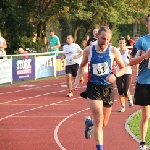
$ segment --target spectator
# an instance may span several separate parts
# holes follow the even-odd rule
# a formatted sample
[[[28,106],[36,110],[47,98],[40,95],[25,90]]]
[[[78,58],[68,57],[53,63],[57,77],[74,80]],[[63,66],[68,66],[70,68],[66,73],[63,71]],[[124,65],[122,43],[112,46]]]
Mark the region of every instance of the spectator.
[[[135,42],[134,40],[130,38],[130,35],[127,35],[126,44],[126,46],[133,46]]]
[[[26,51],[22,48],[19,48],[18,51],[20,54],[24,54],[28,54],[28,51]],[[29,56],[27,55],[26,56],[22,56],[22,58],[29,58]]]
[[[48,52],[58,52],[60,47],[61,47],[60,41],[58,37],[58,36],[55,35],[55,31],[52,29],[50,29],[49,33],[50,31],[50,33],[48,37],[47,49],[46,47],[47,51]],[[49,56],[54,55],[54,54],[49,54]],[[57,55],[59,54],[57,53],[55,54]]]
[[[2,37],[1,32],[0,30],[0,32],[0,59],[4,59],[4,57],[1,57],[2,56],[6,55],[5,48],[7,48],[7,44],[5,39]]]
[[[134,40],[135,38],[135,43],[134,43],[131,55],[133,58],[135,56],[137,52],[137,48],[135,46],[136,41],[139,39],[140,35],[138,34],[136,34]]]
[[[98,30],[100,29],[94,29],[93,32],[93,37],[88,39],[90,40],[87,41],[87,46],[92,45],[92,43],[96,41],[97,40]]]

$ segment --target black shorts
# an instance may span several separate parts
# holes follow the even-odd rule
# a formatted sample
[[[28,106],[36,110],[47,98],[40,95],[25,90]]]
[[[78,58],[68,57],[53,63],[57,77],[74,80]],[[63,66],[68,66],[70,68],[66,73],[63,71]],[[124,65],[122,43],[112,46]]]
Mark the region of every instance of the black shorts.
[[[77,72],[79,68],[79,64],[76,63],[76,64],[66,66],[66,74],[72,74],[73,77],[76,77],[77,76]]]
[[[86,93],[87,97],[92,100],[102,100],[103,102],[103,106],[106,107],[111,107],[113,105],[114,101],[114,88],[113,84],[105,85],[96,85],[90,82],[87,83],[87,88]]]
[[[124,74],[123,76],[119,77],[116,78],[116,83],[119,95],[123,95],[127,97],[128,95],[129,88],[131,81],[131,79],[132,75],[130,74]]]
[[[145,106],[150,105],[150,84],[142,84],[136,83],[135,92],[134,97],[134,101],[135,105]]]

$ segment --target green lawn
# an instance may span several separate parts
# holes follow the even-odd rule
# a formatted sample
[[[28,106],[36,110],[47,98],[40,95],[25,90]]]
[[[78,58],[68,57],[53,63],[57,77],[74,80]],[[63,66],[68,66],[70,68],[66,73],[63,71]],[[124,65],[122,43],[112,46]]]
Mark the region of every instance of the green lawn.
[[[138,139],[140,139],[140,132],[139,128],[141,115],[141,111],[135,115],[129,122],[129,126],[132,133],[136,136],[137,136]],[[149,119],[149,124],[146,140],[146,144],[150,146],[150,121]]]

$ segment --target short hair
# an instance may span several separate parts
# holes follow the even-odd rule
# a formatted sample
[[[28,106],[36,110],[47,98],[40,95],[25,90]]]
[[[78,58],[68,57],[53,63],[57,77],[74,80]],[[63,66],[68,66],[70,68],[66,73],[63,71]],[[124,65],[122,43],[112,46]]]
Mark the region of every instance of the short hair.
[[[140,34],[135,34],[134,38],[135,37],[140,37]]]
[[[73,37],[71,38],[74,39],[73,35],[69,34],[68,36],[67,34],[67,38],[69,36]]]
[[[112,34],[112,32],[109,28],[108,26],[103,26],[99,29],[98,34],[99,35],[100,35],[102,31],[106,32],[110,32],[108,33]]]
[[[150,19],[150,15],[149,13],[146,17],[146,22],[148,22],[149,17]]]
[[[55,32],[54,29],[50,29],[49,32]]]
[[[70,33],[68,36],[67,34],[67,38],[69,35],[73,40],[74,43],[74,38]]]
[[[120,40],[124,40],[126,43],[126,41],[125,37],[120,37],[118,40],[118,44]]]

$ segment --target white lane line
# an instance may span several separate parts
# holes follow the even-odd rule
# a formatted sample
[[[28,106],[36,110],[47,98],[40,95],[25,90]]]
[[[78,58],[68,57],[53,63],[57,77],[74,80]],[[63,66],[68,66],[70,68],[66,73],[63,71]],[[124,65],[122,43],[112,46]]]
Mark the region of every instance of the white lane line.
[[[61,85],[61,87],[63,87],[67,88],[67,85]]]
[[[89,108],[85,108],[87,109],[81,110],[79,111],[70,115],[65,118],[60,122],[59,123],[54,130],[54,138],[57,144],[61,150],[66,150],[65,147],[64,148],[59,140],[58,135],[58,133],[59,129],[62,124],[68,119],[75,115],[85,111],[89,110]]]
[[[14,118],[63,118],[67,116],[65,116],[11,116]]]
[[[42,94],[45,95],[49,95],[51,93],[44,93],[46,94]]]
[[[13,116],[22,114],[23,113],[31,111],[45,107],[53,106],[54,105],[59,104],[60,100],[59,102],[49,104],[38,106],[40,107],[37,107],[25,110],[15,113],[9,115],[2,118],[0,118],[0,122],[1,121],[5,119],[7,119]],[[78,99],[82,97],[77,97],[73,99]],[[60,102],[65,102],[65,100],[64,100]]]
[[[20,100],[25,100],[27,98],[22,98],[18,100],[22,101]],[[14,101],[15,101],[15,100],[14,99]]]
[[[43,131],[47,130],[50,130],[51,132],[51,128],[44,129],[46,128],[42,129],[41,128],[39,129],[0,129],[1,132],[1,130],[4,131],[2,130],[9,131],[38,131],[39,132],[45,130]],[[5,150],[5,149],[4,148],[4,150]]]
[[[21,92],[25,90],[39,89],[40,88],[54,86],[64,84],[67,82],[63,82],[61,83],[49,85],[45,85],[43,86],[30,88],[19,90],[14,91],[10,92],[6,92],[0,93],[0,95],[9,94],[14,93]],[[35,86],[37,86],[36,84]],[[19,85],[18,87],[20,87]]]
[[[34,95],[36,96],[32,96],[35,97],[40,97],[42,95]]]
[[[15,92],[19,92],[23,90],[16,90],[18,91],[13,91]]]
[[[30,97],[28,97],[24,98],[26,97],[16,100],[8,101],[1,103],[0,104],[1,105],[8,104],[8,103],[20,101],[30,99],[44,96],[45,94],[48,95],[57,93],[61,93],[67,90],[62,90],[60,91],[55,92],[40,94],[42,95],[37,95]],[[81,87],[77,87],[79,88],[83,88],[85,86]]]
[[[15,105],[13,106],[19,105],[17,106],[21,105],[19,106],[23,105],[24,107],[24,105],[29,106],[36,105],[34,106],[38,105],[42,105],[40,104],[4,104],[7,105]]]
[[[139,143],[140,143],[140,140],[134,135],[130,129],[129,124],[130,121],[136,114],[140,112],[140,110],[138,110],[132,114],[126,119],[125,124],[125,128],[127,132],[133,139]]]

